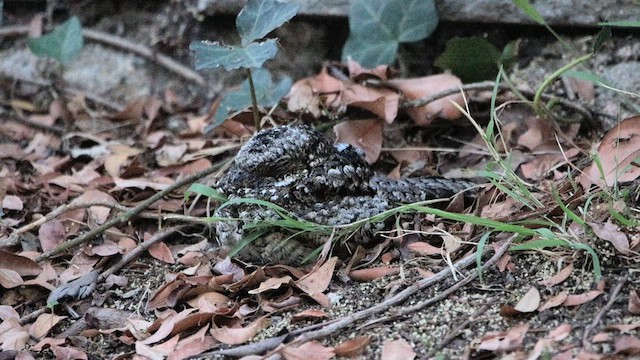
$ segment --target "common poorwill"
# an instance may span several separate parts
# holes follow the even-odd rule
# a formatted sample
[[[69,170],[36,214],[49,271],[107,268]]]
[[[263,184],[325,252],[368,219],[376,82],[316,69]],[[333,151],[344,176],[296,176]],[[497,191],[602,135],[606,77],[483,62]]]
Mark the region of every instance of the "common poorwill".
[[[298,218],[324,225],[345,225],[377,215],[398,205],[434,199],[447,198],[459,193],[472,194],[467,190],[477,184],[461,179],[448,179],[437,177],[420,177],[395,180],[373,172],[364,160],[362,152],[351,145],[333,143],[321,133],[307,126],[282,126],[258,132],[240,149],[230,168],[217,184],[218,191],[230,198],[251,198],[269,201],[280,206]],[[239,258],[249,261],[262,263],[273,262],[296,264],[326,241],[328,237],[309,234],[294,237],[276,230],[254,240],[238,253]],[[247,234],[246,225],[263,220],[275,220],[280,218],[275,211],[255,204],[237,203],[216,210],[216,216],[231,219],[219,222],[216,227],[218,239],[222,246],[233,249]],[[375,224],[364,229],[370,234],[360,234],[349,241],[355,244],[371,241],[373,231],[383,229],[385,224]]]

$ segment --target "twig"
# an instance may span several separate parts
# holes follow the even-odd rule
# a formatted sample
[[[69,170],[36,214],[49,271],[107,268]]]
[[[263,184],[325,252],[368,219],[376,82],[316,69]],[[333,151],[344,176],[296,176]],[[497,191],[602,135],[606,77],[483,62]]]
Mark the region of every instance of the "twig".
[[[589,338],[594,329],[598,326],[604,315],[612,306],[625,283],[627,282],[629,275],[628,273],[620,279],[615,287],[611,292],[607,303],[598,313],[593,320],[591,324],[586,327],[583,334],[582,343],[583,348],[587,348],[591,343]]]
[[[433,276],[421,280],[415,283],[393,296],[371,307],[351,314],[336,320],[314,325],[314,328],[321,326],[318,330],[311,331],[307,328],[298,329],[296,332],[299,336],[288,344],[298,343],[302,343],[332,335],[338,331],[364,319],[388,310],[392,307],[401,304],[413,295],[450,276],[452,272],[452,268],[447,268],[442,270]],[[497,262],[500,258],[507,250],[517,235],[513,235],[505,242],[487,262],[480,269],[485,270]],[[241,356],[253,354],[254,353],[242,353],[238,351],[239,347],[222,350],[218,350],[201,354],[198,356],[225,355]],[[476,257],[474,253],[460,260],[454,267],[453,272],[457,272],[467,267],[475,262]],[[254,344],[261,349],[267,348],[265,344],[274,341],[272,337]],[[478,270],[475,268],[469,276],[477,276]]]
[[[149,239],[141,243],[135,248],[124,256],[117,262],[102,272],[98,278],[98,282],[101,282],[109,276],[120,270],[126,265],[134,260],[144,253],[150,247],[154,244],[164,240],[175,233],[179,232],[190,225],[183,225],[176,227],[170,228],[157,232]]]
[[[451,95],[459,93],[460,91],[483,90],[492,90],[496,83],[489,81],[475,83],[465,84],[460,87],[448,89],[425,98],[403,102],[402,108],[418,107],[423,106],[435,101]],[[553,99],[562,105],[579,113],[589,121],[593,121],[593,117],[592,112],[580,105],[563,98],[547,94],[540,94],[541,98],[548,101]],[[517,91],[531,98],[535,97],[536,93],[525,89],[517,89]],[[500,90],[514,90],[507,84],[499,84],[498,86]]]
[[[41,262],[51,257],[83,243],[102,233],[107,229],[120,223],[125,222],[140,213],[152,204],[167,195],[171,192],[191,183],[216,171],[227,162],[223,162],[210,167],[210,168],[187,177],[170,185],[166,189],[155,194],[141,203],[137,206],[121,215],[110,220],[98,227],[84,234],[62,244],[50,251],[39,256],[35,261]]]
[[[200,86],[206,86],[204,78],[194,71],[167,56],[158,53],[148,46],[137,44],[123,38],[115,36],[99,31],[88,29],[83,29],[82,33],[85,38],[104,44],[134,53],[151,61],[155,62],[183,78]],[[28,34],[29,26],[12,26],[0,27],[0,37],[15,36],[22,36]]]

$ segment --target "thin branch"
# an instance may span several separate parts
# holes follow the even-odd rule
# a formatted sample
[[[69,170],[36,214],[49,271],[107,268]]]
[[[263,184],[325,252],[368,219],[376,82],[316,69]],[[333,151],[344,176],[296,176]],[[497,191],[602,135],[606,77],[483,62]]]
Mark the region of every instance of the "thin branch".
[[[594,329],[598,326],[602,319],[605,313],[611,308],[622,288],[627,281],[629,276],[628,272],[627,274],[620,279],[615,287],[611,292],[607,304],[600,310],[591,323],[585,329],[583,334],[582,343],[583,348],[587,348],[591,343],[589,338]]]
[[[448,89],[425,98],[403,102],[401,108],[419,107],[454,94],[460,93],[460,91],[487,90],[492,90],[496,83],[490,81],[466,84],[465,84],[460,87]],[[593,121],[593,116],[591,112],[581,105],[563,98],[548,94],[541,94],[540,97],[546,101],[553,100],[564,106],[573,110],[581,115],[589,121]],[[524,89],[517,89],[515,90],[530,98],[536,97],[536,93],[532,91]],[[505,91],[513,91],[512,87],[507,84],[499,84],[499,89]]]
[[[123,38],[95,30],[87,29],[83,29],[82,33],[85,38],[100,43],[124,50],[138,55],[151,61],[155,62],[183,78],[200,86],[205,86],[206,83],[203,77],[194,71],[169,57],[158,53],[151,48],[142,44],[138,44]],[[0,27],[0,37],[17,36],[23,36],[28,34],[29,26],[12,26]]]
[[[48,259],[53,256],[63,252],[73,247],[81,244],[95,237],[102,233],[107,229],[112,227],[120,223],[125,223],[133,217],[137,215],[154,203],[175,190],[192,183],[197,180],[213,173],[226,163],[222,162],[211,167],[210,168],[187,177],[170,185],[166,189],[155,194],[132,209],[106,222],[100,226],[84,234],[62,244],[54,249],[39,256],[35,261],[40,262]]]
[[[476,257],[474,253],[462,259],[455,265],[453,270],[450,268],[445,268],[433,276],[421,280],[411,285],[402,291],[391,297],[369,308],[361,310],[336,320],[332,320],[324,323],[313,325],[313,331],[308,327],[299,329],[291,332],[289,336],[300,335],[288,344],[298,343],[302,343],[333,335],[339,331],[350,326],[359,321],[386,311],[393,307],[402,303],[415,294],[423,291],[430,286],[447,278],[454,272],[458,272],[467,267],[475,262]],[[269,338],[254,344],[209,352],[198,355],[198,357],[215,355],[238,356],[236,357],[255,354],[254,350],[257,348],[262,349],[272,349],[276,346],[269,347],[268,344],[281,343],[273,340],[276,338]],[[509,248],[516,235],[513,235],[503,244],[500,247],[492,257],[480,268],[482,272],[495,264]],[[478,277],[478,269],[473,269],[468,277]],[[319,329],[315,330],[318,326],[322,326]],[[424,302],[433,301],[429,299]],[[439,295],[433,298],[438,299]]]

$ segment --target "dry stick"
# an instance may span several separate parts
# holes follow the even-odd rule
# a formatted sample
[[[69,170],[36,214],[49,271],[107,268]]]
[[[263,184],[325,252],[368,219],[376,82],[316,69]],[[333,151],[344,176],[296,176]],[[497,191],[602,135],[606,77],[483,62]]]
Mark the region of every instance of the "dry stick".
[[[191,225],[182,225],[182,226],[166,229],[155,234],[147,240],[141,243],[134,249],[125,255],[117,262],[102,272],[99,276],[97,281],[100,282],[121,269],[126,265],[140,256],[150,247],[154,244],[167,238],[175,233],[180,232]]]
[[[452,88],[435,94],[426,98],[419,99],[405,102],[402,104],[402,108],[417,107],[423,106],[435,101],[451,95],[457,94],[461,91],[480,90],[492,90],[496,82],[486,81],[475,83],[465,84],[457,88]],[[554,100],[566,107],[578,112],[588,120],[592,122],[593,118],[592,113],[587,109],[580,105],[562,98],[547,94],[543,94],[542,97],[545,101]],[[515,89],[519,92],[529,97],[535,96],[535,92],[523,89]],[[499,84],[498,86],[500,90],[514,90],[507,84]]]
[[[171,192],[191,183],[218,170],[226,162],[222,162],[211,167],[210,168],[187,177],[170,185],[164,190],[155,194],[132,209],[92,230],[70,241],[64,243],[52,250],[36,258],[36,262],[41,262],[51,257],[83,243],[102,233],[107,229],[120,223],[126,222],[144,210],[149,206]]]
[[[592,343],[588,338],[589,338],[591,332],[597,327],[605,313],[611,308],[622,288],[627,281],[629,276],[628,272],[626,275],[619,280],[615,288],[611,291],[609,299],[607,303],[600,311],[596,316],[590,325],[587,326],[583,334],[582,344],[583,348],[585,348]]]
[[[374,306],[354,313],[337,320],[333,320],[326,323],[313,325],[313,329],[322,326],[319,330],[310,331],[307,327],[290,332],[289,336],[301,335],[289,344],[298,343],[302,343],[322,338],[333,334],[340,330],[368,317],[381,313],[388,310],[392,307],[400,304],[413,295],[446,278],[451,275],[452,271],[456,272],[472,264],[476,259],[476,252],[460,260],[454,267],[454,269],[446,268],[442,270],[433,276],[421,280],[411,285],[402,291],[378,304]],[[253,344],[204,353],[197,356],[221,355],[232,356],[244,356],[254,354],[256,349],[264,350],[266,342],[273,342],[273,337]],[[482,271],[496,263],[507,250],[517,235],[512,235],[482,267]],[[478,276],[478,270],[476,269],[468,276]]]
[[[202,86],[206,85],[204,78],[194,71],[167,56],[159,54],[149,47],[144,45],[134,43],[128,40],[99,31],[87,29],[83,29],[82,33],[85,38],[114,47],[134,53],[149,60],[153,61],[164,67],[170,71],[197,85]],[[20,36],[27,35],[29,31],[29,27],[20,25],[18,26],[12,26],[0,27],[0,37],[13,36]]]

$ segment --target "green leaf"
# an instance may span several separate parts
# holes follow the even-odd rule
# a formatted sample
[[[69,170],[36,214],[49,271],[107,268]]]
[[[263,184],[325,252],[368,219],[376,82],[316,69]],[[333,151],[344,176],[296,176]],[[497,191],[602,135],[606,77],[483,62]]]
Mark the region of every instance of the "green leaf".
[[[602,47],[603,43],[610,39],[612,36],[611,28],[608,26],[603,26],[596,39],[593,46],[593,50],[594,54],[596,52]]]
[[[373,67],[380,64],[390,64],[395,61],[398,47],[398,42],[394,40],[367,43],[367,40],[354,38],[352,33],[350,34],[343,48],[343,54],[350,54],[347,56],[359,62],[362,65],[366,67]]]
[[[525,12],[530,18],[536,22],[541,25],[545,25],[546,24],[544,19],[538,11],[531,4],[528,0],[513,0],[513,3]]]
[[[477,37],[471,37],[467,38],[454,38],[448,41],[444,52],[435,60],[435,65],[444,69],[449,69],[465,83],[472,82],[495,79],[499,69],[499,65],[502,54],[486,39]]]
[[[63,64],[67,64],[78,54],[82,47],[83,43],[82,28],[78,18],[74,16],[58,26],[50,33],[38,38],[29,39],[27,44],[30,50],[36,55],[42,57],[47,57],[52,58]]]
[[[596,24],[599,26],[623,27],[640,27],[640,21],[634,20],[627,20],[623,21],[603,22]]]
[[[274,57],[277,52],[277,48],[276,39],[270,39],[260,43],[252,43],[245,47],[236,47],[220,45],[216,42],[199,41],[195,41],[190,44],[189,49],[195,51],[195,70],[215,68],[222,65],[227,71],[242,68],[260,68],[265,61]]]
[[[242,10],[241,10],[236,19],[236,25],[242,40],[241,42],[242,46],[246,46],[255,40],[260,39],[295,16],[299,8],[298,4],[287,3],[274,0],[249,0]]]
[[[382,0],[353,0],[349,12],[350,35],[342,55],[343,61],[350,57],[359,62],[364,66],[371,67],[382,64],[388,64],[394,61],[398,43],[416,41],[426,38],[434,31],[438,23],[437,9],[433,0],[408,0],[404,1]],[[375,48],[375,52],[367,48]],[[375,54],[380,51],[384,54]]]
[[[203,184],[197,183],[192,183],[185,193],[185,200],[189,198],[189,196],[193,193],[199,194],[205,196],[221,202],[224,202],[228,200],[227,198],[216,190],[209,186]]]
[[[285,77],[275,84],[273,83],[270,72],[264,69],[257,69],[252,71],[253,80],[255,88],[257,101],[260,106],[268,108],[276,105],[289,91],[292,83],[290,78]],[[251,94],[248,80],[245,80],[240,86],[238,90],[228,93],[223,96],[219,107],[214,117],[214,123],[206,127],[205,132],[209,132],[221,124],[232,114],[247,110],[251,105]]]
[[[563,76],[577,78],[575,79],[590,81],[596,85],[600,85],[611,86],[606,80],[599,76],[590,72],[574,70],[569,70],[563,74]]]

